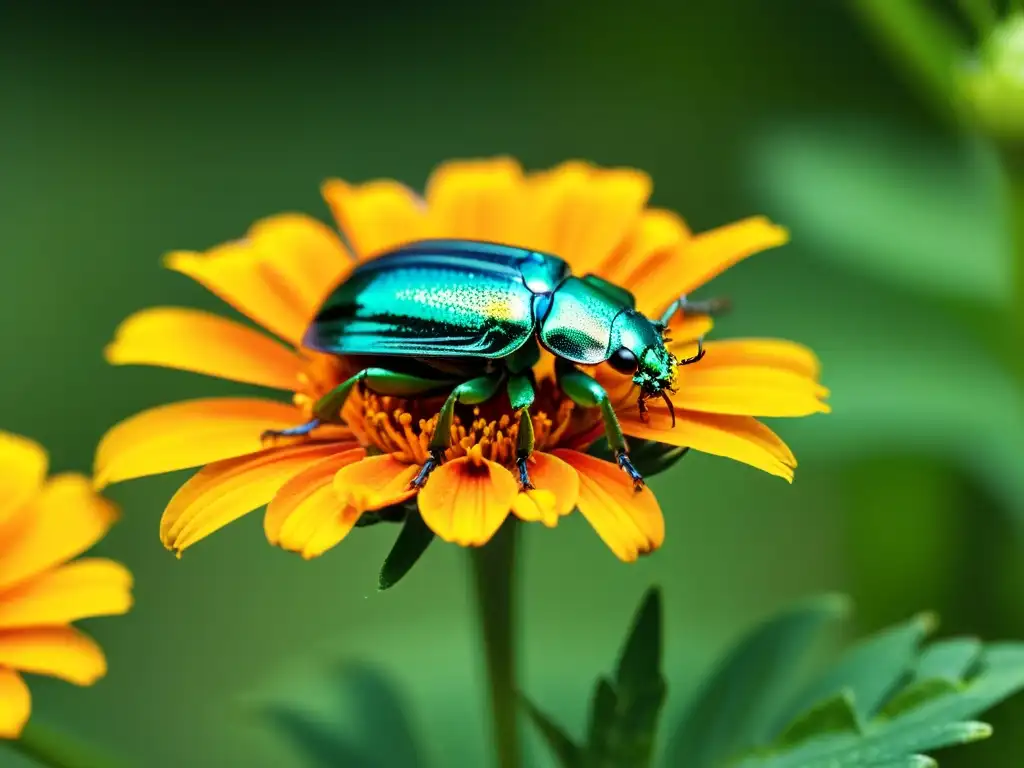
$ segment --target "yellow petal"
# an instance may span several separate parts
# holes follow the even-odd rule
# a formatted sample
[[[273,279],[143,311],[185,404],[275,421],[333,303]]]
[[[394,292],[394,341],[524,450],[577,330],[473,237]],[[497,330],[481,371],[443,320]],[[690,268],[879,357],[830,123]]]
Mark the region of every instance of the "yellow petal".
[[[92,639],[72,627],[41,627],[0,631],[0,667],[58,678],[77,685],[91,685],[107,672],[106,661],[102,651]]]
[[[165,546],[179,554],[190,546],[243,515],[268,503],[282,486],[294,475],[306,469],[309,465],[352,446],[348,444],[314,443],[272,448],[253,454],[208,465],[185,483],[171,499],[161,519],[160,536]]]
[[[634,562],[639,555],[649,553],[661,546],[665,536],[664,521],[658,502],[648,487],[637,492],[628,476],[616,465],[576,451],[560,449],[553,453],[577,471],[580,484],[577,507],[613,553],[623,561]]]
[[[313,465],[292,478],[279,490],[269,504],[264,520],[264,530],[269,542],[290,551],[298,552],[308,559],[319,555],[339,542],[353,528],[358,517],[354,510],[341,502],[333,486],[334,475],[343,467],[363,459],[366,452],[361,448],[355,448],[330,457]]]
[[[259,435],[266,429],[279,430],[300,424],[305,419],[300,410],[289,404],[254,398],[208,398],[181,402],[150,409],[121,422],[106,433],[98,446],[94,464],[94,481],[98,487],[125,480],[203,465],[256,452],[263,448]]]
[[[48,466],[47,454],[39,444],[24,437],[0,431],[0,529],[4,528],[39,490],[45,478]]]
[[[648,423],[644,423],[636,412],[620,412],[620,422],[625,434],[639,438],[655,440],[670,445],[692,448],[699,451],[728,458],[745,463],[792,482],[796,459],[783,441],[767,427],[752,417],[711,414],[687,411],[676,411],[677,422],[674,428],[668,414],[663,409],[651,410]]]
[[[819,399],[825,394],[824,389],[814,380],[787,370],[758,366],[712,364],[712,357],[706,357],[699,363],[682,368],[679,373],[676,393],[670,396],[675,407],[686,410],[746,416],[779,417],[797,417],[829,412],[829,407]],[[653,402],[652,411],[664,407],[659,402]]]
[[[763,217],[753,217],[697,235],[635,271],[626,281],[626,285],[637,297],[638,309],[651,317],[656,317],[681,295],[690,293],[742,259],[766,249],[782,245],[788,241],[788,232]]]
[[[642,212],[640,219],[624,243],[602,263],[597,273],[614,283],[619,283],[626,280],[636,271],[690,237],[690,231],[680,216],[673,212],[660,209],[647,209]]]
[[[543,522],[547,527],[554,527],[559,517],[569,514],[575,509],[579,494],[579,479],[575,470],[565,462],[549,453],[535,452],[531,457],[528,467],[531,481],[536,490],[520,492],[515,501],[512,511],[522,520]]]
[[[570,161],[544,173],[530,175],[531,192],[527,205],[537,212],[533,247],[552,252],[568,261],[577,275],[595,271],[620,246],[638,223],[652,186],[650,177],[643,172],[627,168],[600,169],[578,161]]]
[[[418,473],[419,467],[401,462],[389,454],[368,457],[358,462],[342,467],[334,476],[333,484],[341,504],[353,506],[359,513],[375,510],[403,502],[415,495],[416,491],[408,486]]]
[[[132,576],[125,566],[111,560],[89,558],[78,560],[46,572],[9,590],[0,596],[0,629],[57,625],[91,617],[126,613],[132,605]]]
[[[681,358],[691,356],[690,346],[700,338],[712,330],[714,323],[713,319],[706,315],[690,315],[683,317],[678,313],[670,320],[667,330],[670,340],[667,346],[669,351]]]
[[[297,344],[322,297],[351,269],[352,259],[337,236],[324,224],[310,217],[294,214],[286,214],[265,219],[253,225],[245,239],[224,244],[205,252],[181,251],[169,254],[164,263],[167,267],[191,277],[223,300],[281,338]]]
[[[0,738],[13,739],[19,737],[29,717],[31,708],[31,700],[29,691],[21,676],[15,670],[0,668]]]
[[[87,550],[103,536],[116,519],[116,509],[111,503],[96,494],[85,477],[73,474],[62,474],[53,477],[31,503],[23,525],[0,541],[0,589],[11,587],[70,559]]]
[[[448,462],[435,470],[418,496],[418,505],[424,522],[443,540],[465,546],[480,546],[488,542],[508,516],[518,493],[518,484],[509,471],[497,463],[470,454]]]
[[[795,374],[816,380],[820,373],[820,363],[814,352],[805,346],[788,340],[764,338],[738,338],[706,343],[707,357],[701,362],[718,366],[732,366],[736,365],[763,366],[788,370]]]
[[[500,157],[483,160],[449,161],[439,166],[431,175],[426,188],[426,198],[431,222],[430,229],[431,236],[481,240],[501,243],[516,244],[525,213],[526,191],[522,169],[516,160]]]
[[[424,202],[406,186],[391,180],[380,180],[354,186],[340,180],[329,180],[322,186],[322,194],[357,257],[361,259],[369,258],[402,243],[421,239],[426,231],[427,221]]]
[[[114,339],[105,350],[106,359],[113,365],[135,364],[168,367],[277,389],[294,390],[299,386],[299,375],[304,369],[303,361],[298,355],[260,332],[219,316],[196,310],[169,307],[144,310],[129,317],[118,327]]]

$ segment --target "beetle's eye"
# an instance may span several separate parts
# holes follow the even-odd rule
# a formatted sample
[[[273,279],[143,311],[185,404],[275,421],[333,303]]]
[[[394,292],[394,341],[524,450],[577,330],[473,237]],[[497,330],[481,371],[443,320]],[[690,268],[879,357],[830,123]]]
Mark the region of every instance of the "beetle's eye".
[[[609,365],[617,372],[625,374],[632,374],[637,370],[638,364],[637,359],[633,352],[625,347],[621,347],[612,354],[608,361]]]

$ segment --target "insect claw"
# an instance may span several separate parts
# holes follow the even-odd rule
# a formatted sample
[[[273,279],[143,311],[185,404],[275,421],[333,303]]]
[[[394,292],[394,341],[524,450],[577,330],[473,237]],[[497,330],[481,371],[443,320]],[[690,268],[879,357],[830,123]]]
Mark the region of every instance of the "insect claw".
[[[638,399],[637,404],[639,414],[642,422],[644,423],[648,423],[650,418],[645,396],[641,395]]]
[[[314,418],[304,424],[281,430],[266,430],[260,434],[261,443],[266,443],[275,439],[285,437],[299,437],[308,435],[321,424],[319,419]]]
[[[679,367],[696,363],[703,359],[706,353],[703,343],[703,335],[697,339],[698,351],[694,356],[680,360],[677,360],[676,365]]]
[[[625,450],[619,450],[614,453],[617,465],[628,474],[633,483],[635,492],[639,492],[643,489],[645,482],[643,477],[638,470],[634,467]]]
[[[424,463],[417,474],[409,484],[409,488],[418,490],[425,485],[430,475],[442,462],[444,451],[440,450],[434,450]]]
[[[526,456],[521,456],[517,458],[516,463],[518,469],[520,486],[522,491],[531,490],[535,488],[531,481],[529,476]]]

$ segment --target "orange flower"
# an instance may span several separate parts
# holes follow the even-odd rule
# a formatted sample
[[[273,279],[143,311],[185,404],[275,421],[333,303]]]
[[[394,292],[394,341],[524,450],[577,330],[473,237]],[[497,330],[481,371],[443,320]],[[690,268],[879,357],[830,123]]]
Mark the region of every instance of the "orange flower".
[[[277,338],[206,312],[176,308],[146,309],[123,322],[106,354],[111,363],[167,366],[294,393],[291,405],[268,399],[218,398],[176,403],[144,412],[114,427],[99,444],[95,470],[98,485],[190,467],[204,466],[169,502],[160,527],[164,544],[178,553],[243,514],[268,504],[264,527],[271,542],[310,558],[344,539],[362,515],[409,501],[416,494],[409,484],[426,457],[441,401],[387,397],[355,390],[340,413],[347,426],[321,426],[309,436],[266,447],[260,434],[308,421],[314,401],[356,370],[348,360],[303,349],[300,339],[321,301],[360,262],[402,243],[434,236],[495,241],[558,254],[579,274],[593,272],[634,292],[638,308],[651,318],[740,259],[786,242],[787,232],[763,218],[752,218],[701,234],[692,234],[675,213],[646,207],[652,181],[643,172],[570,162],[549,171],[527,174],[511,158],[445,163],[430,176],[424,199],[396,181],[384,180],[355,185],[334,179],[322,191],[346,240],[312,217],[288,214],[261,220],[242,238],[202,253],[178,252],[167,257],[167,266],[196,280]],[[619,467],[583,452],[602,434],[598,412],[574,406],[554,384],[552,360],[548,354],[537,367],[538,393],[531,415],[536,447],[529,470],[535,489],[521,491],[513,473],[519,422],[502,398],[456,412],[452,447],[415,500],[424,521],[441,539],[469,546],[484,544],[510,514],[549,525],[578,508],[617,556],[628,561],[661,545],[665,526],[657,501],[647,487],[637,492]],[[637,410],[630,380],[601,365],[592,372],[620,404],[617,410],[625,434],[732,458],[790,480],[796,463],[787,446],[754,416],[801,416],[827,411],[814,354],[788,341],[749,339],[707,343],[705,360],[679,370],[674,428],[665,406],[653,406],[646,420]],[[709,317],[692,316],[673,319],[671,352],[685,358],[711,326]]]
[[[35,442],[0,431],[0,738],[18,738],[29,717],[32,701],[20,673],[27,672],[55,677],[80,685],[90,685],[107,672],[103,652],[94,641],[71,626],[71,622],[90,617],[125,613],[131,607],[131,574],[120,564],[106,559],[90,558],[68,562],[100,540],[117,517],[112,505],[95,494],[85,476],[65,474],[46,480],[47,454]]]

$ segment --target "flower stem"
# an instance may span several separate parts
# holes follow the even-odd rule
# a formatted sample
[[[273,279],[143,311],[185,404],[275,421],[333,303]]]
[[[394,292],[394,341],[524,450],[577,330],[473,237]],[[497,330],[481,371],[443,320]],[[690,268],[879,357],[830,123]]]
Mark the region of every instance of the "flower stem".
[[[53,768],[119,768],[122,764],[100,753],[90,746],[83,744],[56,730],[39,724],[33,718],[25,727],[19,739],[9,743],[12,748],[42,766]]]
[[[516,682],[514,578],[515,552],[518,527],[510,517],[488,544],[482,547],[470,549],[488,674],[496,751],[500,768],[519,768],[521,763],[519,733],[517,722],[518,706]]]

